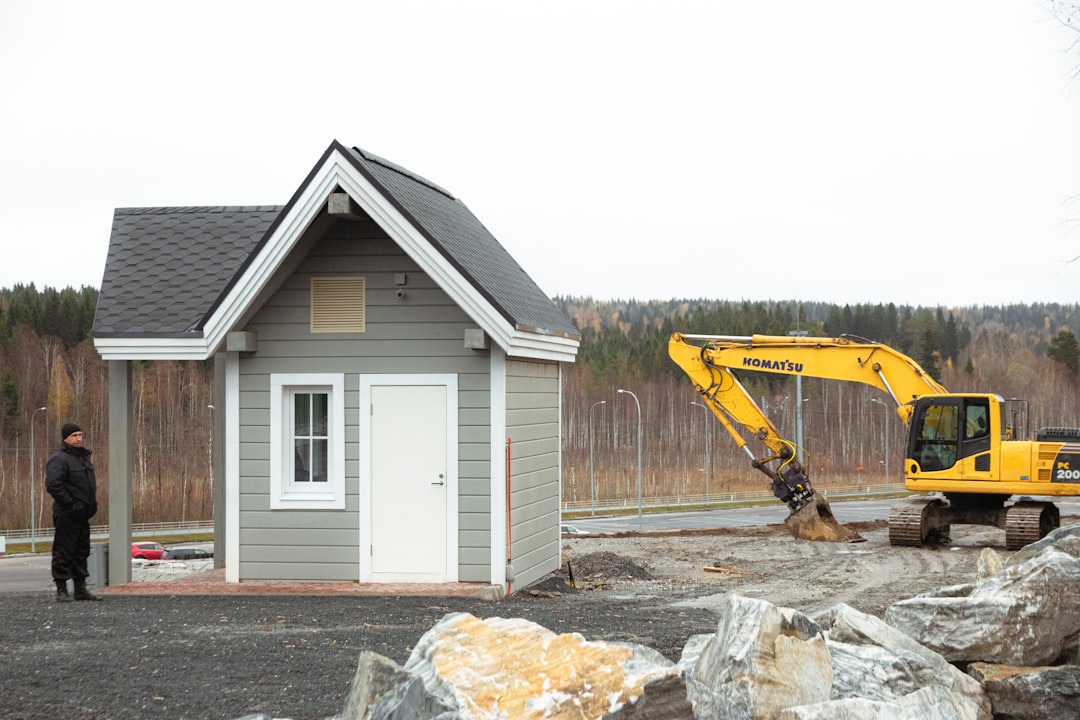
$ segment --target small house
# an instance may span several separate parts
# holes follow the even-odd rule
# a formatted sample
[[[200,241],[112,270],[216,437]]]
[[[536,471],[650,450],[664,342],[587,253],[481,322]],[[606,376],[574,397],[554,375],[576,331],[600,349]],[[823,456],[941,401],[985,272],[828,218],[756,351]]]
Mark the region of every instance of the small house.
[[[230,582],[265,580],[389,583],[479,583],[513,591],[559,568],[561,367],[575,360],[580,338],[575,327],[462,202],[440,186],[379,156],[334,141],[284,206],[157,207],[116,209],[93,331],[95,348],[109,365],[110,575],[112,585],[130,580],[131,494],[131,361],[212,359],[215,370],[215,555]]]

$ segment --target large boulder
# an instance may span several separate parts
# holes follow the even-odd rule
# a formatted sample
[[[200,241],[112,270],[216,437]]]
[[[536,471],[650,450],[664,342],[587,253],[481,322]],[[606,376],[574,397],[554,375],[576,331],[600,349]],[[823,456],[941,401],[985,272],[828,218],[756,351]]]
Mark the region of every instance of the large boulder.
[[[695,703],[695,717],[700,718],[722,718],[726,720],[773,718],[784,708],[829,700],[833,672],[822,629],[807,616],[790,609],[777,607],[767,602],[730,593],[720,611],[722,617],[716,634],[703,641],[696,639],[692,653],[697,655],[691,662],[685,650],[681,667],[692,666],[687,683],[688,694]]]
[[[1050,667],[1021,667],[974,663],[967,668],[969,673],[982,684],[991,700],[997,716],[1014,720],[1063,720],[1067,718],[1080,718],[1080,666],[1073,665]]]
[[[1030,666],[1053,664],[1074,651],[1080,629],[1080,558],[1051,544],[1019,563],[1009,563],[1000,571],[971,584],[952,586],[892,604],[886,609],[885,622],[954,662],[978,662]]]
[[[776,715],[775,720],[975,720],[983,716],[975,714],[971,706],[966,704],[957,704],[957,697],[938,686],[930,686],[896,699],[887,701],[858,698],[831,701],[785,709]]]
[[[913,704],[924,702],[930,703],[917,717],[968,717],[989,720],[991,716],[990,703],[979,683],[950,664],[942,657],[874,616],[863,613],[845,604],[839,604],[814,619],[826,630],[827,646],[831,657],[834,677],[830,695],[834,701],[857,700],[882,703],[881,707],[863,702],[836,705],[852,711],[857,707],[874,707],[876,712],[886,707],[901,707],[910,710]],[[919,692],[933,687],[934,693]]]
[[[447,614],[420,639],[403,669],[410,681],[417,678],[425,688],[424,706],[446,708],[444,717],[465,720],[508,718],[601,718],[613,720],[693,717],[685,685],[677,667],[655,650],[639,645],[588,642],[578,633],[557,634],[525,619],[490,618],[483,621],[465,612]],[[411,716],[402,708],[393,715],[363,714],[368,709],[357,706],[357,718],[427,718],[422,712]]]
[[[427,693],[421,679],[407,672],[392,660],[376,653],[365,651],[361,655],[340,718],[351,720],[371,719],[390,720],[399,720],[442,717],[446,720],[458,717],[451,708]]]

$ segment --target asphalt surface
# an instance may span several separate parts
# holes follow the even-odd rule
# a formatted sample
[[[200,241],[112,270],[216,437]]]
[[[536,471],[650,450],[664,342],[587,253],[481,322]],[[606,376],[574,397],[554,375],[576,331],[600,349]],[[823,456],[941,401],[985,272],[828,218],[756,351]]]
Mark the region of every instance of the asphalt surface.
[[[7,720],[143,720],[147,718],[227,720],[255,713],[296,720],[328,718],[341,712],[361,651],[370,650],[403,664],[420,637],[448,612],[467,612],[479,617],[524,617],[556,633],[579,632],[592,641],[626,641],[648,645],[676,661],[690,635],[716,631],[716,614],[704,609],[672,608],[659,599],[609,601],[600,593],[537,597],[527,596],[492,602],[471,598],[394,597],[200,596],[111,596],[100,602],[55,603],[44,593],[8,593],[0,595],[0,646],[4,663],[0,688],[0,716]]]

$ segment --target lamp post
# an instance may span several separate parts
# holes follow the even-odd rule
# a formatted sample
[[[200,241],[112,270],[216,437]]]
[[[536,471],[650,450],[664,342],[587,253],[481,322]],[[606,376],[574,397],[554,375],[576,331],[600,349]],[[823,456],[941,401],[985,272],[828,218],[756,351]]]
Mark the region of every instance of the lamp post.
[[[643,526],[642,514],[642,480],[641,471],[642,437],[641,416],[640,403],[636,395],[631,391],[622,389],[618,389],[616,394],[628,394],[634,399],[637,410],[637,477],[638,499],[638,511],[639,529]]]
[[[594,476],[593,453],[593,410],[599,405],[606,404],[606,399],[595,403],[590,407],[589,416],[589,457],[590,479],[590,487],[592,504],[591,505],[591,515],[595,517],[596,488]]]
[[[886,485],[890,483],[889,462],[889,452],[888,445],[889,435],[888,431],[889,427],[889,405],[883,401],[876,398],[871,398],[869,402],[881,405],[885,411],[884,436],[885,467]]]
[[[35,504],[36,482],[36,461],[34,456],[35,446],[35,417],[38,412],[46,410],[45,406],[33,410],[31,418],[31,443],[30,451],[31,473],[30,509],[31,521],[31,552],[36,553],[36,521],[35,517],[36,513]]]
[[[805,463],[805,459],[803,429],[803,418],[802,375],[796,375],[796,450],[797,458],[800,462]],[[808,333],[803,330],[796,330],[794,331],[789,331],[788,335],[794,337],[806,337]]]
[[[710,492],[710,434],[708,424],[712,410],[707,406],[701,403],[691,401],[691,405],[699,406],[706,410],[705,445],[705,501],[707,506],[709,502]]]

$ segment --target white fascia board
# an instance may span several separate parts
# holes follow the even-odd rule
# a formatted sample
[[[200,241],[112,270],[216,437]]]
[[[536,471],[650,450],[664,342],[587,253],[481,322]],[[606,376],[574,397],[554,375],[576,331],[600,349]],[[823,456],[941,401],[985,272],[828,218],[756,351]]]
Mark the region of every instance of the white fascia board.
[[[507,355],[511,357],[545,360],[571,363],[575,362],[580,341],[553,335],[548,335],[518,331],[512,335]]]
[[[334,153],[308,184],[276,228],[271,236],[207,322],[204,330],[208,348],[216,348],[224,343],[226,335],[232,330],[288,256],[303,234],[315,219],[343,172],[340,153]]]
[[[100,338],[94,337],[94,346],[103,360],[206,360],[209,354],[205,338]]]

